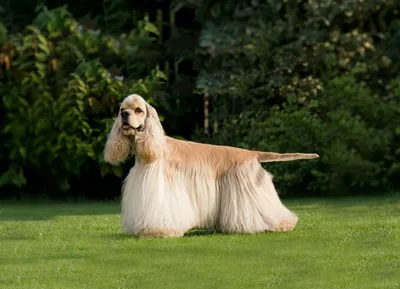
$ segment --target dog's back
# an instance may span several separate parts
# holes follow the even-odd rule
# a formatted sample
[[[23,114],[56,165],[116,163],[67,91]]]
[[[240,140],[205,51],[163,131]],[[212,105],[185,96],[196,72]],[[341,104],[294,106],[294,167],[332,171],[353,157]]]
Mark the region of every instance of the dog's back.
[[[245,149],[218,145],[213,145],[182,140],[169,137],[166,136],[169,153],[167,154],[168,162],[173,165],[174,163],[178,167],[180,164],[185,163],[185,167],[191,167],[199,169],[205,169],[216,174],[218,176],[225,175],[229,169],[236,167],[244,163],[253,161],[256,162],[260,152],[248,150]]]
[[[223,162],[229,163],[229,166],[234,166],[242,164],[247,161],[256,160],[261,163],[264,162],[290,161],[304,159],[314,159],[319,157],[319,154],[309,153],[280,153],[256,151],[249,150],[235,147],[219,145],[214,145],[195,142],[175,139],[176,138],[166,137],[168,146],[172,150],[173,154],[179,155],[187,160],[196,161],[206,160],[209,163],[213,163],[218,166]]]

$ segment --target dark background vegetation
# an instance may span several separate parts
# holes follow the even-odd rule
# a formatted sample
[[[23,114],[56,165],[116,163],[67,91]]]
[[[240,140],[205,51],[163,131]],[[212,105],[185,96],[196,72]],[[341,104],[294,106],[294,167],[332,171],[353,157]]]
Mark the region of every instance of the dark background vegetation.
[[[118,109],[118,103],[128,94],[139,93],[158,109],[168,135],[197,141],[279,152],[317,152],[321,157],[317,160],[270,164],[266,166],[274,175],[280,194],[285,196],[367,194],[399,189],[400,182],[400,0],[299,1],[257,0],[179,0],[175,1],[81,0],[0,0],[0,197],[81,197],[111,199],[119,196],[121,181],[133,164],[133,159],[117,168],[104,163],[102,153],[107,134]]]

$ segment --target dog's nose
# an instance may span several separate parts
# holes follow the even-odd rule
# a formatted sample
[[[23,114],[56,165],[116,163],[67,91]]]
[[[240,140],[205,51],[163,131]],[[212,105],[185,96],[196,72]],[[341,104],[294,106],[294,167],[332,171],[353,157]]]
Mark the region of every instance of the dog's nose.
[[[131,114],[127,111],[123,111],[122,110],[121,115],[122,118],[126,118]]]

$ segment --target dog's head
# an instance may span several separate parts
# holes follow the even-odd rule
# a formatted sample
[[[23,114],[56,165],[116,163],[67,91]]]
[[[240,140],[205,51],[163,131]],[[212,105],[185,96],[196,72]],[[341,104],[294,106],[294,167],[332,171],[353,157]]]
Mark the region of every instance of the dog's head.
[[[126,97],[122,102],[116,119],[108,136],[104,151],[104,159],[108,162],[115,165],[125,160],[133,153],[145,161],[151,161],[156,159],[161,156],[166,142],[163,129],[156,110],[143,99],[140,95],[133,94]]]
[[[154,108],[143,99],[139,94],[133,94],[128,96],[122,101],[119,112],[118,117],[118,121],[124,135],[128,136],[131,135],[135,135],[139,132],[144,132],[147,126],[149,126],[149,120],[151,118],[157,122],[159,122],[158,114]]]

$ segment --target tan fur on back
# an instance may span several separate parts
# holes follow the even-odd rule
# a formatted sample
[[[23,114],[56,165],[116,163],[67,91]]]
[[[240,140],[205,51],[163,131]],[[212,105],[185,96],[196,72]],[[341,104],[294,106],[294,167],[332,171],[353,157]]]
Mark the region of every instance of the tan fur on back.
[[[199,165],[209,167],[209,169],[215,171],[215,177],[220,177],[226,174],[229,169],[242,164],[247,161],[256,160],[259,153],[243,149],[225,146],[211,145],[175,139],[166,136],[169,153],[165,155],[169,163],[174,164],[178,167],[183,163],[186,163],[186,166],[195,166]]]

